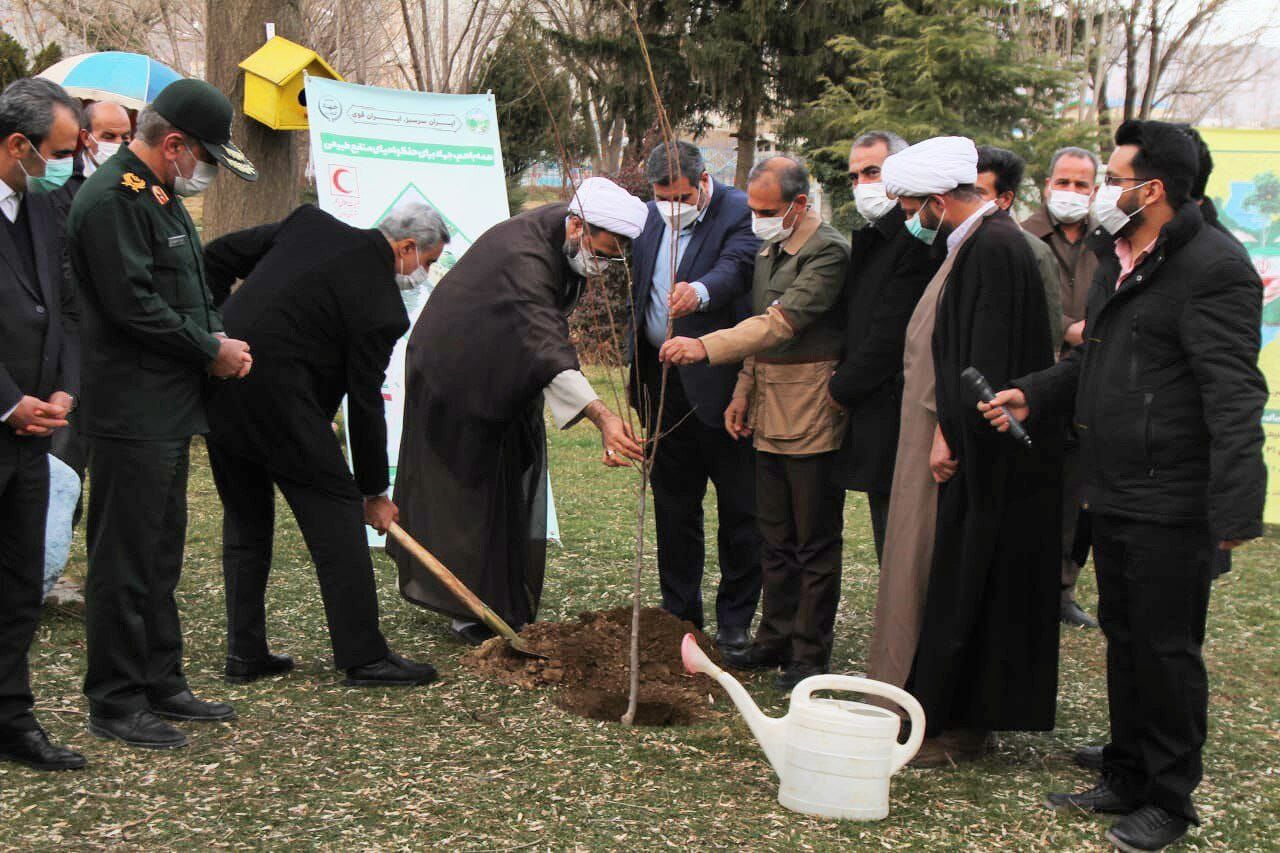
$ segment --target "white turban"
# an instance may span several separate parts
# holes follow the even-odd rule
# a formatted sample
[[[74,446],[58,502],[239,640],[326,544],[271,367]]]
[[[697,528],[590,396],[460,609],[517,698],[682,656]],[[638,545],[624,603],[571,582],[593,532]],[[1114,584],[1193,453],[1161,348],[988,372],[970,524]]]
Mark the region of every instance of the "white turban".
[[[976,183],[978,155],[973,141],[965,137],[949,136],[927,139],[888,157],[883,163],[881,173],[886,192],[892,196],[918,197],[946,193],[963,184]]]
[[[633,240],[642,233],[648,216],[648,207],[644,202],[607,178],[592,177],[583,181],[578,187],[575,195],[569,204],[569,211],[579,216],[591,225]]]

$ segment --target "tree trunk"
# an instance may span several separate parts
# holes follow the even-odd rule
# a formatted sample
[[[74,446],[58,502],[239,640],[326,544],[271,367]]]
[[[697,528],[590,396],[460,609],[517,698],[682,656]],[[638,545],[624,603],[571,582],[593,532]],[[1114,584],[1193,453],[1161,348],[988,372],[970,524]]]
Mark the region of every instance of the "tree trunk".
[[[259,170],[259,180],[250,184],[224,171],[208,194],[204,203],[203,237],[206,242],[228,232],[280,220],[297,206],[301,199],[296,139],[293,132],[272,130],[243,115],[244,78],[237,64],[265,42],[265,22],[275,22],[277,35],[300,40],[303,32],[299,0],[206,0],[206,47],[208,80],[228,96],[233,106],[232,138]]]
[[[759,80],[748,74],[740,111],[738,129],[736,135],[738,142],[737,157],[734,186],[740,189],[746,190],[748,176],[755,160],[759,110],[758,88]]]
[[[1161,70],[1160,63],[1160,54],[1162,29],[1157,0],[1151,0],[1148,49],[1147,78],[1143,92],[1140,111],[1138,117],[1143,120],[1149,120],[1155,105],[1155,96]]]
[[[1137,67],[1138,39],[1136,20],[1140,10],[1140,0],[1133,0],[1133,7],[1126,13],[1125,22],[1125,89],[1124,112],[1123,117],[1125,121],[1135,118],[1137,95]]]

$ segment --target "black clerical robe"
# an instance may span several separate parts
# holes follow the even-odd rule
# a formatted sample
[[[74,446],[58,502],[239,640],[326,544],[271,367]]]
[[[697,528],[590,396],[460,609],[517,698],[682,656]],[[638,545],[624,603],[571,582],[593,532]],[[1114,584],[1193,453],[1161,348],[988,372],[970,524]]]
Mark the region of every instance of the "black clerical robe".
[[[1030,450],[990,427],[976,409],[976,398],[959,377],[964,368],[974,366],[999,390],[1014,378],[1054,364],[1043,287],[1034,258],[1017,224],[1003,211],[982,219],[971,237],[959,250],[939,307],[933,339],[938,417],[941,429],[959,465],[957,474],[940,488],[936,541],[922,628],[910,687],[925,709],[930,737],[948,730],[1045,730],[1053,728],[1057,677],[1060,537],[1061,423],[1045,418],[1028,425],[1035,445]]]
[[[579,359],[569,337],[567,317],[582,285],[564,258],[566,205],[554,203],[512,218],[485,232],[437,285],[411,334],[407,354],[405,414],[394,499],[400,510],[400,523],[487,604],[517,629],[536,617],[545,569],[546,531],[546,449],[542,391],[560,372],[579,369]],[[459,618],[475,617],[396,543],[388,542],[388,553],[399,563],[401,594],[416,604]]]

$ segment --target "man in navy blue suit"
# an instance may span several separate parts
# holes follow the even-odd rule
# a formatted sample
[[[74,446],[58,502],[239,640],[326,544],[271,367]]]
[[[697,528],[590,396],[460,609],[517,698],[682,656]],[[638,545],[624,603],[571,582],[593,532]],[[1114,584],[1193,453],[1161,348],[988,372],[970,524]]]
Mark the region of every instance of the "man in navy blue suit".
[[[754,454],[749,439],[737,440],[725,433],[723,414],[730,401],[740,365],[696,364],[669,369],[661,418],[661,437],[651,473],[663,609],[703,627],[702,584],[705,551],[702,508],[708,480],[716,486],[719,521],[717,538],[721,576],[716,601],[717,643],[724,649],[743,648],[749,641],[749,629],[760,595],[759,535],[755,521]],[[746,193],[711,179],[698,146],[683,141],[657,145],[648,158],[646,176],[654,191],[644,232],[634,241],[632,357],[630,383],[631,402],[649,427],[656,420],[663,379],[657,352],[668,335],[695,337],[730,327],[752,314],[750,300],[754,264],[760,241],[753,235]]]

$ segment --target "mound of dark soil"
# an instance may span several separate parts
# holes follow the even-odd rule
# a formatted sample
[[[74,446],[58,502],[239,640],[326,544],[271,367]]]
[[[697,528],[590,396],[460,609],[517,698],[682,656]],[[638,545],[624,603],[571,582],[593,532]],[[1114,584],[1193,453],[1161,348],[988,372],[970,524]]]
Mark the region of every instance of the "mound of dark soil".
[[[532,650],[549,657],[545,660],[520,656],[500,638],[493,638],[463,658],[463,664],[474,671],[523,688],[554,690],[554,704],[571,713],[594,719],[619,722],[628,703],[631,612],[628,607],[580,613],[575,623],[538,622],[527,626],[520,634]],[[681,663],[680,646],[685,633],[693,633],[702,649],[719,664],[720,656],[712,641],[690,623],[654,607],[641,613],[641,689],[636,723],[655,726],[686,725],[719,714],[714,703],[724,698],[719,686],[706,675],[688,676]]]

